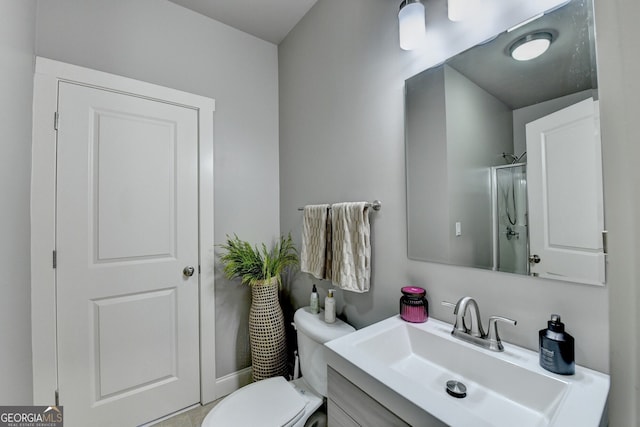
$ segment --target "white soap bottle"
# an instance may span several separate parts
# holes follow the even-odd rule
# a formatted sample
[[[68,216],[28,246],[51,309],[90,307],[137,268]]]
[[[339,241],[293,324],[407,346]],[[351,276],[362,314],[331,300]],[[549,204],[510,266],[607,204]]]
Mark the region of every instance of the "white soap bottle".
[[[335,290],[330,289],[326,298],[325,299],[325,309],[324,307],[325,322],[330,323],[334,323],[336,319],[335,299],[333,294]]]
[[[311,291],[310,298],[310,305],[311,313],[316,314],[318,314],[319,310],[319,296],[317,292],[316,286],[317,285],[313,284],[312,293]]]

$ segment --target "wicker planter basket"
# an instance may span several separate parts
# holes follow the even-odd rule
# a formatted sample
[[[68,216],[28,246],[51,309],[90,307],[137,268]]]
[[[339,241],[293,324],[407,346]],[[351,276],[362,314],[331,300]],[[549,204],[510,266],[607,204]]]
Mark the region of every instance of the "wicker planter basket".
[[[251,286],[252,300],[249,315],[249,329],[252,363],[253,377],[255,381],[277,376],[286,376],[287,368],[286,338],[284,324],[284,317],[279,302],[278,293],[279,285],[276,277],[267,281],[256,283]]]

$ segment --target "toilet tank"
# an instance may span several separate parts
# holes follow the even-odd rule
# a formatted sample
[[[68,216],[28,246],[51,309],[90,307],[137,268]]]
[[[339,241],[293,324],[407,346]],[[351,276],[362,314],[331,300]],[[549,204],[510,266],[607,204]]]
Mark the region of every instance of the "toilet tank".
[[[326,323],[324,320],[324,311],[320,310],[318,314],[311,313],[310,307],[304,307],[297,310],[294,315],[294,322],[297,333],[298,348],[298,352],[300,360],[300,368],[304,379],[314,390],[323,396],[327,396],[327,374],[326,357],[324,343],[355,331],[355,328],[337,318],[335,323]]]

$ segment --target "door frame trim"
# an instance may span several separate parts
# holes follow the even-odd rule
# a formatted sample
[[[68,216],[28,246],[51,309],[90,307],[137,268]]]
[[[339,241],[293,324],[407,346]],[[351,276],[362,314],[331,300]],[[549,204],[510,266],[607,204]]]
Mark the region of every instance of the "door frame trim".
[[[205,97],[132,79],[36,56],[34,80],[32,139],[31,209],[31,324],[32,335],[33,399],[35,405],[50,405],[54,403],[54,394],[57,389],[56,320],[56,277],[52,259],[55,247],[56,213],[56,155],[57,133],[54,127],[54,114],[57,110],[58,84],[61,80],[107,90],[130,94],[194,109],[198,112],[199,194],[199,250],[200,274],[199,278],[200,396],[203,405],[216,399],[214,259],[214,188],[213,149],[215,100]]]

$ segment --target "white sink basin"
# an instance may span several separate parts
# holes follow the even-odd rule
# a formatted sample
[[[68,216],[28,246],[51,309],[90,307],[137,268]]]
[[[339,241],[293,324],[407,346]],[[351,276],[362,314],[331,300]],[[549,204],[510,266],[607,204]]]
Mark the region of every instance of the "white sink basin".
[[[609,376],[577,365],[573,376],[556,375],[539,367],[538,353],[506,343],[504,352],[493,352],[465,342],[451,336],[452,325],[433,319],[421,324],[408,323],[395,316],[325,344],[331,350],[412,403],[450,426],[494,426],[498,427],[577,426],[586,427],[599,425],[609,389]],[[466,386],[466,398],[455,398],[446,393],[447,380],[458,380]]]

